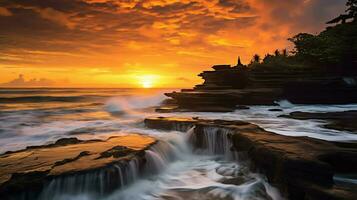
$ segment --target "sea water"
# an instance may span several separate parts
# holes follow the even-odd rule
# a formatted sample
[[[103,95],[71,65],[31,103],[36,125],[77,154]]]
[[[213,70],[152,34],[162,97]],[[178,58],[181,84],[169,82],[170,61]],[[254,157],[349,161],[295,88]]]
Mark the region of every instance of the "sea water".
[[[118,179],[125,184],[110,194],[98,194],[95,188],[87,187],[86,179],[79,184],[77,180],[55,180],[45,188],[39,199],[69,199],[80,200],[105,199],[112,200],[139,199],[230,199],[234,200],[247,199],[282,199],[278,191],[268,183],[263,175],[251,172],[247,163],[237,160],[229,149],[229,142],[223,135],[217,135],[217,130],[211,129],[204,130],[207,147],[200,150],[194,149],[191,144],[190,129],[183,132],[171,131],[158,131],[145,128],[143,122],[144,117],[163,116],[175,116],[233,120],[245,120],[259,125],[268,130],[281,134],[295,136],[307,136],[326,140],[347,141],[357,141],[357,135],[343,131],[337,131],[321,128],[325,121],[317,120],[311,120],[303,121],[278,117],[279,115],[297,111],[321,112],[334,111],[357,110],[357,105],[314,105],[310,106],[294,105],[286,101],[277,102],[277,106],[253,106],[248,110],[239,110],[227,113],[178,113],[160,114],[154,112],[154,108],[165,99],[163,93],[173,90],[143,89],[0,89],[0,152],[12,151],[24,148],[27,146],[47,144],[64,137],[76,137],[80,139],[91,139],[95,138],[104,139],[112,135],[121,135],[133,133],[145,134],[156,138],[160,142],[146,151],[146,157],[148,161],[145,168],[146,174],[139,177],[135,163],[129,166],[130,177],[118,168]],[[61,186],[63,181],[68,181],[67,186],[74,181],[76,186],[66,188]],[[239,184],[230,184],[226,181],[240,179]],[[273,108],[281,108],[283,111],[276,112],[268,111]],[[217,138],[221,140],[217,144]]]

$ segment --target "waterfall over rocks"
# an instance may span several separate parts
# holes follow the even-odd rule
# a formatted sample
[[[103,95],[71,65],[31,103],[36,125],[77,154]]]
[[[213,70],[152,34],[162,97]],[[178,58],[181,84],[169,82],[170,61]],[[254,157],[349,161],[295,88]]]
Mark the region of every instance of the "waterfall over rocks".
[[[108,166],[107,168],[96,171],[91,171],[86,173],[80,174],[72,174],[65,176],[67,177],[56,178],[49,182],[41,194],[39,200],[57,199],[62,199],[64,194],[73,196],[77,196],[83,194],[93,197],[97,198],[102,197],[111,192],[117,189],[125,186],[137,180],[138,176],[142,173],[140,169],[144,162],[143,158],[134,158],[127,162],[125,161]]]
[[[232,133],[232,130],[224,128],[204,126],[205,127],[197,126],[192,130],[196,133],[190,135],[190,141],[193,145],[195,150],[200,153],[211,155],[224,155],[225,159],[232,160],[236,158],[237,152],[233,151],[233,145],[229,137]]]
[[[265,179],[259,175],[250,172],[248,167],[237,161],[237,152],[233,150],[231,138],[234,129],[218,127],[213,125],[201,126],[187,123],[183,125],[174,125],[174,131],[159,132],[156,142],[147,149],[130,159],[126,159],[102,169],[79,174],[73,173],[64,177],[52,179],[36,199],[43,200],[94,200],[98,199],[111,200],[128,200],[135,199],[142,200],[174,198],[180,199],[188,195],[196,198],[229,199],[239,200],[244,199],[268,199],[280,200],[280,194],[267,183]],[[35,198],[21,198],[25,200]]]
[[[39,199],[42,200],[47,200],[49,199],[58,200],[85,198],[94,199],[102,198],[109,195],[114,191],[127,186],[142,178],[159,173],[166,168],[169,163],[177,157],[177,153],[178,151],[176,145],[165,141],[158,141],[158,142],[145,151],[145,156],[143,157],[139,155],[131,160],[113,164],[104,169],[89,172],[81,174],[69,174],[68,176],[54,179],[47,185],[41,193]],[[24,196],[22,199],[29,199]]]

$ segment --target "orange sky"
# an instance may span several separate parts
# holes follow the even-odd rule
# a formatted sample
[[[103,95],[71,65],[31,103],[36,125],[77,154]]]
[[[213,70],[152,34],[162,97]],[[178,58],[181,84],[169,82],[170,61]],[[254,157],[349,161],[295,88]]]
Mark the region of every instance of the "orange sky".
[[[235,64],[238,54],[242,57],[244,62],[248,62],[254,53],[264,54],[289,45],[286,39],[300,32],[317,33],[325,27],[324,23],[344,10],[345,0],[179,0],[49,0],[0,0],[0,83],[12,82],[1,86],[25,86],[84,87],[191,87],[201,81],[196,75],[203,70],[208,70],[212,64]],[[23,78],[16,78],[22,73]]]

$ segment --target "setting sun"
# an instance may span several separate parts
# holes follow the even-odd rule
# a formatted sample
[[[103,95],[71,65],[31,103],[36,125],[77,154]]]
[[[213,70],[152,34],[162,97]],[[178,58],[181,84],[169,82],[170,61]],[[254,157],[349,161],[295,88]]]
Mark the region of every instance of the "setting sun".
[[[147,80],[142,82],[142,87],[145,88],[151,88],[153,84],[151,80]]]
[[[154,87],[156,82],[157,82],[158,76],[156,75],[141,75],[143,76],[138,76],[138,79],[140,84],[142,88],[150,88]]]

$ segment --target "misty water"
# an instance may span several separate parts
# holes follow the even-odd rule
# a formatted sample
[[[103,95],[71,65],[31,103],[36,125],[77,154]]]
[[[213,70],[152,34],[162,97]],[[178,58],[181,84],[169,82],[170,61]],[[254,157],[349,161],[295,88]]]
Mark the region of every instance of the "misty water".
[[[222,148],[217,149],[215,145],[210,145],[206,149],[196,150],[191,145],[192,136],[189,129],[182,131],[158,131],[145,128],[143,122],[144,118],[154,116],[175,116],[233,120],[244,120],[257,124],[266,129],[283,135],[300,136],[307,136],[325,140],[340,141],[357,141],[357,135],[347,132],[337,131],[321,128],[325,121],[317,120],[300,121],[292,119],[278,118],[279,115],[297,111],[321,112],[332,111],[357,110],[357,105],[315,105],[311,106],[293,105],[285,100],[278,102],[276,106],[253,106],[248,110],[238,110],[227,113],[155,113],[154,108],[165,98],[163,93],[173,90],[143,89],[0,89],[0,153],[22,149],[27,146],[47,144],[64,137],[76,137],[80,139],[105,139],[113,135],[124,135],[134,133],[149,135],[160,141],[158,145],[152,147],[146,151],[147,164],[142,174],[133,160],[125,172],[118,166],[118,177],[123,186],[108,194],[103,193],[106,188],[98,187],[93,188],[90,183],[94,178],[89,176],[74,179],[56,180],[52,181],[40,195],[40,199],[70,199],[81,200],[104,199],[112,200],[141,199],[234,199],[282,199],[276,189],[268,184],[264,176],[250,171],[249,164],[227,149]],[[216,130],[205,130],[207,134],[206,139],[209,145],[217,141],[213,136]],[[274,112],[268,110],[274,108],[279,108],[284,111]],[[233,184],[229,182],[239,179],[241,184]],[[223,139],[221,142],[230,143]],[[229,148],[229,144],[223,145]]]

